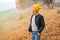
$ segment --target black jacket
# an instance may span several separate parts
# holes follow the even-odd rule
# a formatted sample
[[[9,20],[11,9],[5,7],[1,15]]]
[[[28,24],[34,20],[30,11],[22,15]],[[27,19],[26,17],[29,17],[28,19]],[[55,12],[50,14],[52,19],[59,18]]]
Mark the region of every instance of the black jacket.
[[[45,26],[44,19],[42,15],[39,14],[35,16],[35,24],[36,24],[38,28],[38,32],[41,33]],[[31,32],[32,32],[32,29],[31,24],[33,15],[31,16],[30,25],[28,31]]]

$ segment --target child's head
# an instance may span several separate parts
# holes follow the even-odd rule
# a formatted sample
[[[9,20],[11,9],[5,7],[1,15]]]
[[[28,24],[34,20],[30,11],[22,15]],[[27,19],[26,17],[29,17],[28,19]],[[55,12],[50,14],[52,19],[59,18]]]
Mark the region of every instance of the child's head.
[[[41,9],[41,5],[39,4],[34,4],[33,7],[32,11],[35,16],[39,11]]]

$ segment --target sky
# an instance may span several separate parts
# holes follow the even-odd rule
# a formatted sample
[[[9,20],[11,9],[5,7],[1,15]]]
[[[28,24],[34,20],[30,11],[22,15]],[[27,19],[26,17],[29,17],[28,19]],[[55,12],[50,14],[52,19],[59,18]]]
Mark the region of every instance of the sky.
[[[7,10],[12,8],[16,8],[16,0],[0,0],[0,11],[2,11]]]

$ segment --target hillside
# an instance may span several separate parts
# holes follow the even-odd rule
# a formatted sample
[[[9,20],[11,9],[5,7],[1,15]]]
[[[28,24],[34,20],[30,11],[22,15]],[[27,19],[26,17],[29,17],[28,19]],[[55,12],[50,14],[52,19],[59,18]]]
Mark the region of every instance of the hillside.
[[[28,13],[24,12],[25,13],[27,14],[24,14],[24,15],[20,17],[21,13],[19,16],[19,13],[17,13],[7,19],[1,23],[0,24],[0,29],[3,29],[1,30],[0,31],[0,40],[31,40],[32,39],[31,34],[29,36],[28,31],[28,29],[30,21],[31,13],[29,11]],[[60,40],[60,9],[41,9],[40,12],[40,14],[44,16],[45,23],[45,27],[41,35],[41,40]]]

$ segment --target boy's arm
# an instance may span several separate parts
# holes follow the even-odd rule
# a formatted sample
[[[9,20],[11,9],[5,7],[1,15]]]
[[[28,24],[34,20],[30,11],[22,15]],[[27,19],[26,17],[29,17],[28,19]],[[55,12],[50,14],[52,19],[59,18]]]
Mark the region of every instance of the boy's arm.
[[[42,17],[41,16],[40,23],[39,33],[41,33],[45,26],[44,18]]]
[[[33,15],[32,14],[30,21],[30,23],[28,31],[31,32],[32,32],[31,25],[31,23]]]

